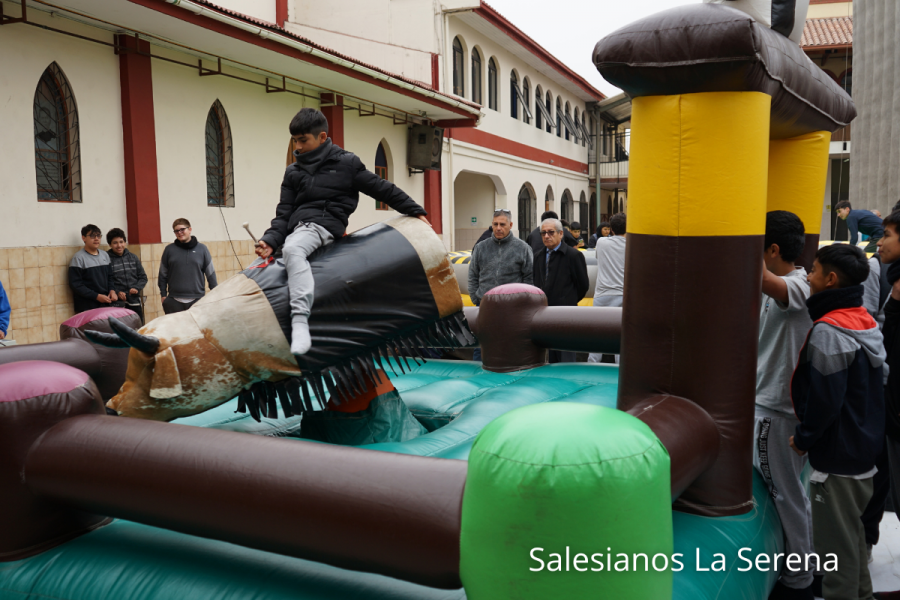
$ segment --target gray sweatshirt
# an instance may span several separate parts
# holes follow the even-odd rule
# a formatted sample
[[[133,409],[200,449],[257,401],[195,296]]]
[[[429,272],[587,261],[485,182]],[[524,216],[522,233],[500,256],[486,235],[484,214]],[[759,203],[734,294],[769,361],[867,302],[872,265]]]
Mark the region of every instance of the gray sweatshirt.
[[[207,247],[197,242],[194,236],[191,241],[184,247],[176,243],[170,244],[165,248],[159,265],[158,286],[162,297],[171,296],[175,298],[202,298],[205,294],[205,286],[204,275],[208,281],[210,290],[217,286],[217,280],[211,256]]]
[[[486,292],[495,287],[509,283],[520,283],[533,284],[533,251],[530,245],[520,239],[511,232],[504,238],[499,240],[492,235],[474,247],[469,267],[468,276],[468,287],[471,300],[477,306]]]

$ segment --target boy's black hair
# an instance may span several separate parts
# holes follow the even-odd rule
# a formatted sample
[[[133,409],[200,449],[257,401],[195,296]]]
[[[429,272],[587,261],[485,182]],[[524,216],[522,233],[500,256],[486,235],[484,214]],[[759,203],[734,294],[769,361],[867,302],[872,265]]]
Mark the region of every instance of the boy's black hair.
[[[891,212],[895,212],[899,210],[900,210],[900,200],[898,200],[893,207],[892,206]]]
[[[554,211],[546,211],[542,214],[541,218],[541,222],[549,218],[555,219],[559,218],[557,213]]]
[[[768,250],[774,243],[778,245],[782,259],[789,263],[794,263],[802,253],[805,243],[805,230],[804,225],[798,216],[788,211],[777,210],[768,212],[766,216],[766,225],[764,243],[764,250]]]
[[[893,212],[883,219],[883,226],[891,225],[896,233],[900,233],[900,209],[895,208]]]
[[[839,287],[843,288],[858,285],[865,281],[869,277],[870,269],[865,252],[859,247],[848,244],[837,243],[832,245],[822,247],[817,252],[815,258],[825,273],[833,272],[837,275]]]
[[[620,236],[625,235],[626,231],[626,217],[625,213],[617,213],[611,217],[609,225],[610,228],[615,235]]]
[[[581,226],[580,222],[576,221],[574,221],[569,225],[570,229],[576,229],[580,231],[582,227]]]
[[[317,137],[320,132],[328,133],[328,123],[326,117],[318,110],[311,108],[303,108],[294,116],[290,123],[289,129],[292,136],[295,135],[310,134]]]
[[[111,245],[113,240],[120,237],[127,243],[127,239],[125,233],[122,229],[118,228],[113,228],[107,233],[106,238],[108,245]]]
[[[595,232],[598,238],[602,236],[602,229],[605,227],[609,228],[610,227],[610,223],[605,221],[599,224]]]
[[[852,207],[850,202],[845,200],[846,201],[841,201],[836,204],[835,206],[835,210],[843,209],[844,208],[848,208],[852,210]]]
[[[81,236],[84,237],[93,234],[102,234],[101,230],[97,226],[92,224],[88,224],[81,228]]]

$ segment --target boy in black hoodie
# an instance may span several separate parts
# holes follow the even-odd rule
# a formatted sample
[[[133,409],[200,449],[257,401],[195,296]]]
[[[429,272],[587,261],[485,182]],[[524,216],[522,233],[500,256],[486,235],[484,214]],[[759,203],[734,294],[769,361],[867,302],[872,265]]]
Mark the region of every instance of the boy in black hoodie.
[[[256,254],[265,260],[281,247],[289,282],[292,323],[291,352],[295,355],[305,354],[311,346],[308,318],[313,302],[315,284],[307,257],[319,248],[343,236],[350,216],[356,209],[360,191],[406,215],[417,217],[427,224],[426,211],[392,183],[367,170],[357,156],[334,145],[328,135],[328,122],[319,110],[304,108],[291,120],[290,127],[296,162],[287,167],[281,189],[280,201],[270,227],[260,239],[256,249]]]
[[[806,304],[814,324],[800,352],[800,357],[791,382],[791,397],[799,423],[788,443],[801,456],[808,453],[813,472],[810,481],[810,497],[812,501],[813,539],[816,552],[824,562],[823,596],[827,600],[872,599],[872,585],[868,570],[865,534],[861,516],[872,494],[876,459],[883,445],[884,429],[883,368],[886,358],[882,336],[875,321],[863,307],[863,282],[868,277],[869,268],[864,251],[853,245],[836,244],[819,249],[808,279],[811,295]],[[833,571],[827,567],[833,557],[838,565]]]

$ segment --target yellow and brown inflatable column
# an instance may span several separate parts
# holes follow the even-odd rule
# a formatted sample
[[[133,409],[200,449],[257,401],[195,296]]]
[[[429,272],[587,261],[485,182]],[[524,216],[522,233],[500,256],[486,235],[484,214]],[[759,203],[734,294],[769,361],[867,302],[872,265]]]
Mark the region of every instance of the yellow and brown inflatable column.
[[[756,92],[719,92],[634,98],[632,118],[631,179],[620,380],[618,407],[632,412],[650,397],[673,396],[692,401],[673,405],[684,414],[667,420],[685,433],[700,413],[692,403],[703,409],[716,424],[713,437],[688,434],[709,448],[694,447],[689,454],[709,459],[710,465],[683,491],[674,505],[683,511],[716,516],[740,514],[750,509],[752,500],[752,443],[758,326],[769,151],[770,96]],[[677,460],[673,454],[673,490]]]
[[[817,249],[823,216],[822,209],[827,178],[829,151],[831,136],[830,132],[820,131],[788,139],[770,141],[767,205],[767,211],[784,210],[796,214],[804,224],[806,240],[803,252],[797,264],[802,265],[809,272]]]

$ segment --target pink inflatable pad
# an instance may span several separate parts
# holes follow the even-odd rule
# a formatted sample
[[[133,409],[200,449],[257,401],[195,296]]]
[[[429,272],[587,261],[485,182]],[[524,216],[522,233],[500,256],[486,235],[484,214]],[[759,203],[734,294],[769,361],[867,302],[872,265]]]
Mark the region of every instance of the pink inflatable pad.
[[[111,317],[120,318],[135,314],[133,311],[123,307],[104,307],[83,312],[76,315],[67,320],[62,324],[74,328],[78,328],[93,321],[107,319]]]
[[[88,375],[83,371],[58,362],[42,361],[22,361],[0,365],[0,402],[13,402],[50,394],[63,394],[83,385],[88,379]]]
[[[495,295],[509,295],[513,294],[526,293],[543,296],[544,292],[538,288],[527,284],[517,283],[513,283],[509,284],[504,284],[491,289],[484,296]]]

